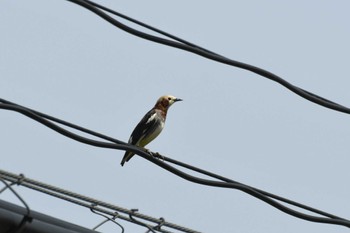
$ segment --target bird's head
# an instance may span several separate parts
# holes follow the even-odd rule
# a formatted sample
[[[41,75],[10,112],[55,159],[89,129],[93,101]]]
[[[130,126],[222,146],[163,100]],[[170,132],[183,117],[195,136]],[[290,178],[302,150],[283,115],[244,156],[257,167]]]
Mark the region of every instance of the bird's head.
[[[171,95],[165,95],[160,97],[155,105],[156,108],[159,108],[167,110],[173,103],[180,101],[182,101],[182,99],[176,97]]]

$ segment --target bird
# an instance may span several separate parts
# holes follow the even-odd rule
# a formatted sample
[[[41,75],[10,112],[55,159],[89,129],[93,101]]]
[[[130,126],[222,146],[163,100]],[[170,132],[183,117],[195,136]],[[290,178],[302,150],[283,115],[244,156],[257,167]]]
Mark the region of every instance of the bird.
[[[129,139],[128,143],[136,146],[143,147],[147,151],[144,147],[157,137],[161,132],[163,130],[168,110],[170,106],[176,102],[184,100],[171,95],[164,95],[159,98],[153,108],[146,113],[145,115],[137,125],[133,131]],[[126,151],[123,158],[121,162],[122,167],[126,161],[127,162],[131,159],[134,154],[133,152]]]

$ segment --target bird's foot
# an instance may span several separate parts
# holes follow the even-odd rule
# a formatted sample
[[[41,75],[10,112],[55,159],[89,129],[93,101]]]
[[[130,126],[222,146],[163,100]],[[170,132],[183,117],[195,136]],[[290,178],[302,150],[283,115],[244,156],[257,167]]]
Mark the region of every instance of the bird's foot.
[[[164,156],[163,156],[157,152],[153,153],[152,152],[152,156],[156,158],[161,159],[163,162],[165,160]]]
[[[153,156],[153,151],[152,153],[149,149],[145,148],[144,147],[144,151],[149,154]]]
[[[149,154],[155,158],[160,159],[163,161],[165,160],[164,156],[161,155],[157,152],[152,152],[149,150],[145,148],[145,151]]]

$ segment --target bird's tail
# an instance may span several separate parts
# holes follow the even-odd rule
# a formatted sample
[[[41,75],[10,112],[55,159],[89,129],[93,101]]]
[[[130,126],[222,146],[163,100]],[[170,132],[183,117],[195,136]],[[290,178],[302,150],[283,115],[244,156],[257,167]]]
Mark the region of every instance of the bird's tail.
[[[121,162],[121,166],[123,166],[125,162],[127,162],[133,157],[134,153],[130,152],[127,151],[124,155],[124,156]]]

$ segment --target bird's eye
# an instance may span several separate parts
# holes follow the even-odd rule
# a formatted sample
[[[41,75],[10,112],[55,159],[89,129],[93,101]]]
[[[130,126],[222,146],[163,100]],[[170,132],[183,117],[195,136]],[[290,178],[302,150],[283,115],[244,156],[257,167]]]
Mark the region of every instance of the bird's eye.
[[[171,97],[168,97],[169,102],[171,99]]]

